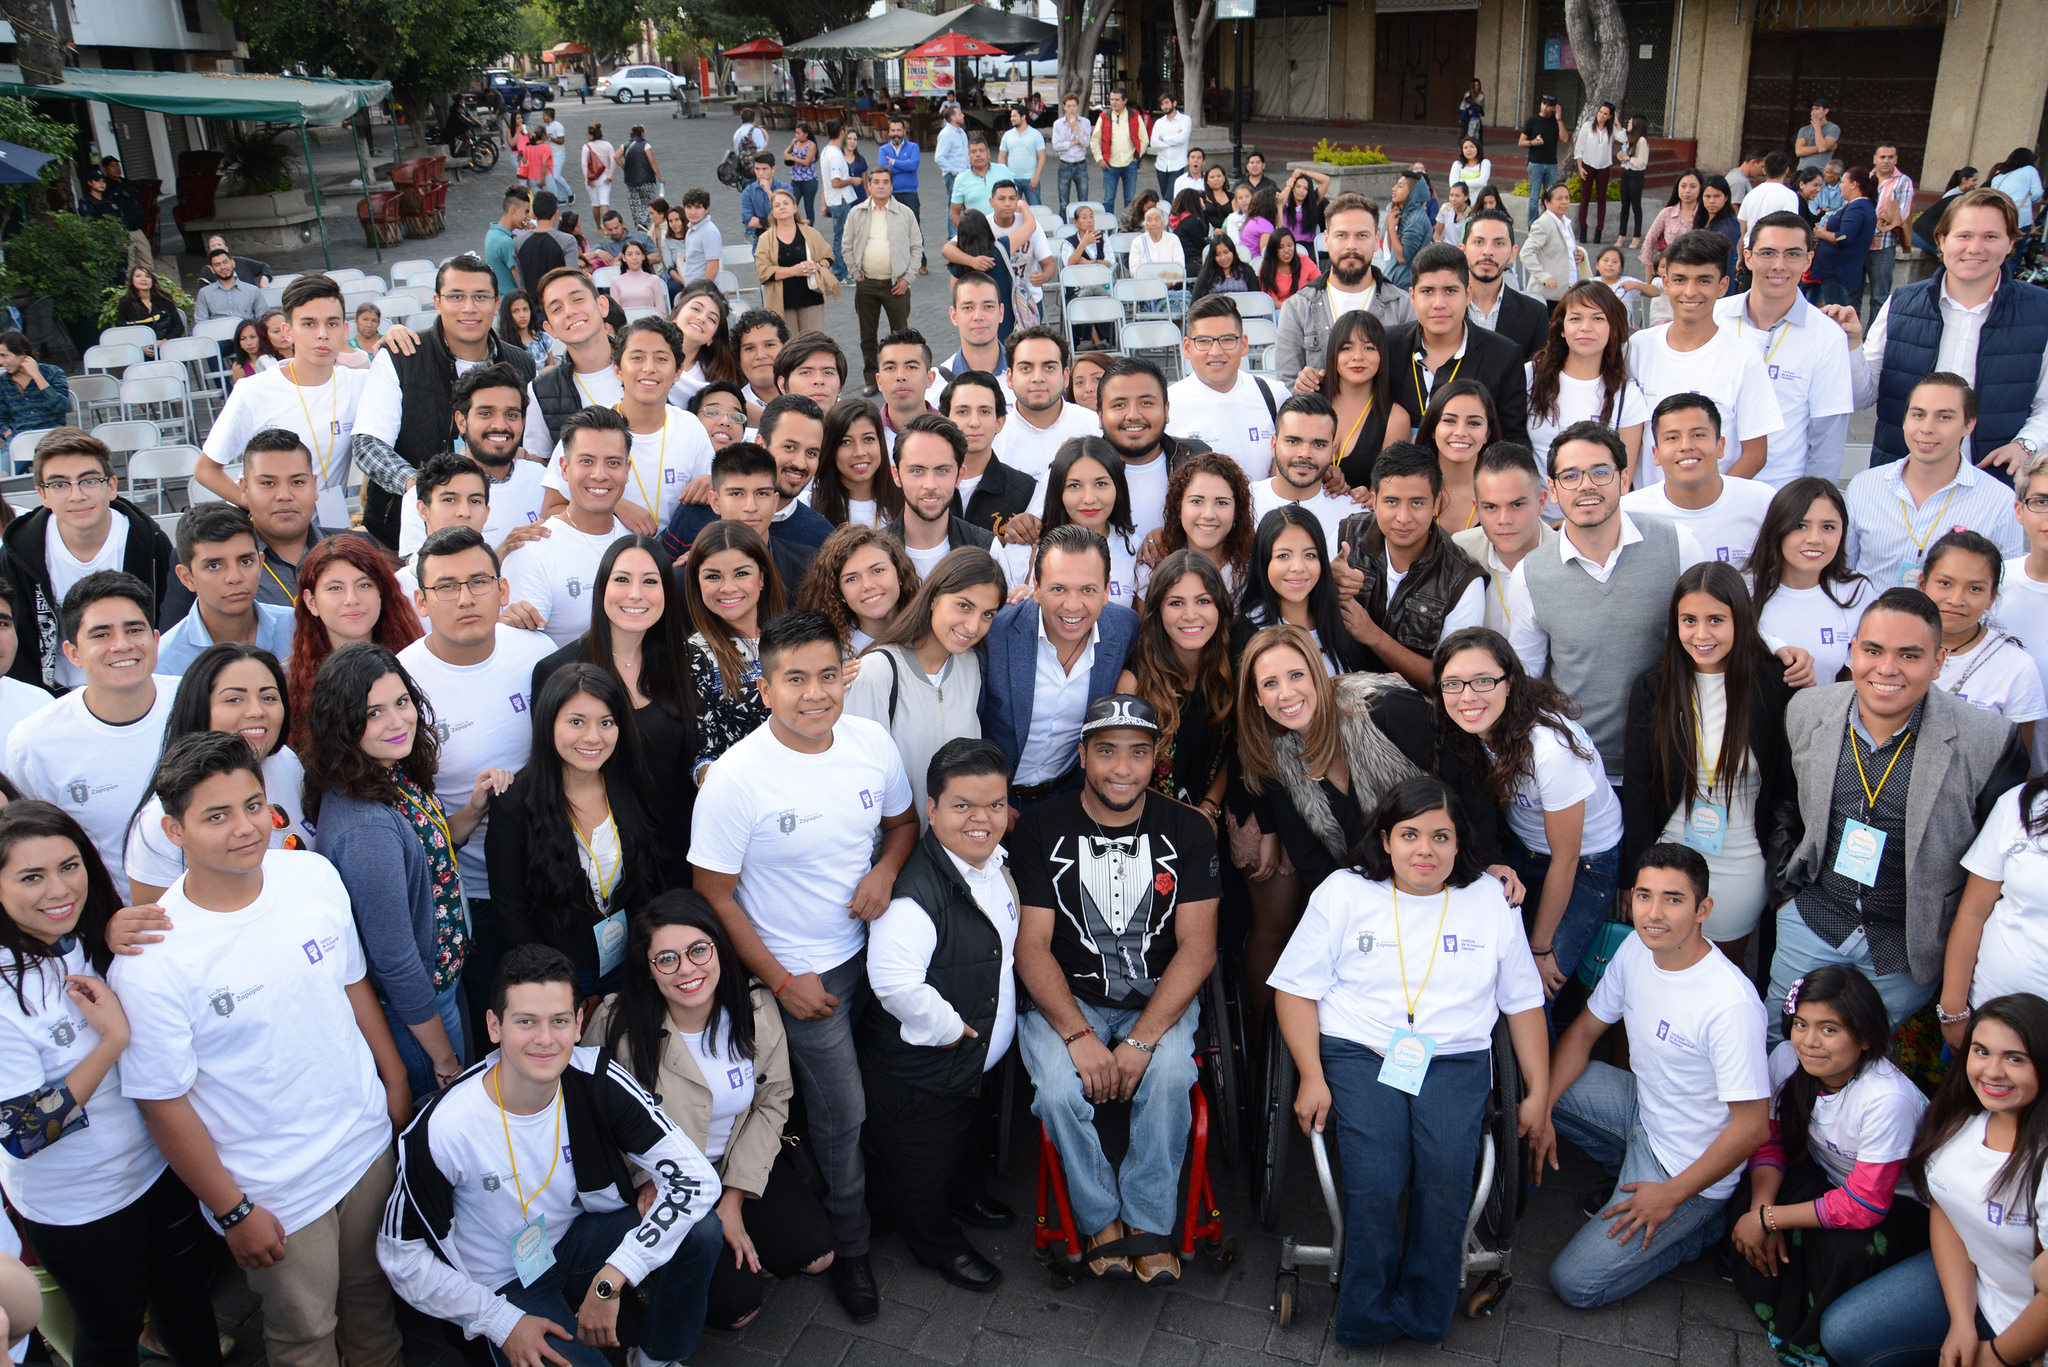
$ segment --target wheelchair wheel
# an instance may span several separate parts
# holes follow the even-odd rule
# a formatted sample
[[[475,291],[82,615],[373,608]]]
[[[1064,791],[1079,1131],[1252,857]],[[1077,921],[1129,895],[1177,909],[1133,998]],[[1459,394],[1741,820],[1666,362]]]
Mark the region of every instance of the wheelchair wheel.
[[[1492,1047],[1495,1084],[1487,1103],[1485,1121],[1496,1145],[1495,1175],[1482,1212],[1479,1229],[1490,1245],[1504,1250],[1511,1246],[1524,1195],[1523,1159],[1518,1132],[1517,1109],[1524,1095],[1518,1064],[1505,1019],[1496,1023]]]
[[[1258,1168],[1254,1175],[1254,1193],[1260,1226],[1270,1232],[1275,1226],[1283,1193],[1286,1154],[1294,1125],[1292,1106],[1298,1080],[1293,1058],[1269,1013],[1266,1035],[1266,1084],[1258,1128]]]
[[[1221,964],[1210,975],[1203,989],[1203,1012],[1208,1042],[1201,1052],[1201,1067],[1211,1099],[1211,1131],[1227,1168],[1236,1169],[1242,1160],[1241,1098],[1239,1059],[1234,1044],[1231,1012],[1226,997]]]

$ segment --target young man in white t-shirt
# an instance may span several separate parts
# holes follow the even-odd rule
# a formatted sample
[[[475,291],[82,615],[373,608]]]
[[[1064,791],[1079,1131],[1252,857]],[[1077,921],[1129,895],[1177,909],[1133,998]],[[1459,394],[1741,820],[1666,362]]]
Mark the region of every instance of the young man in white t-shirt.
[[[245,742],[228,732],[198,732],[177,739],[155,770],[165,832],[182,851],[188,870],[161,898],[168,921],[160,942],[115,962],[108,976],[134,1031],[122,1064],[122,1094],[138,1102],[153,1138],[231,1251],[263,1305],[265,1346],[273,1363],[399,1367],[401,1343],[388,1286],[375,1261],[378,1228],[395,1173],[390,1136],[413,1108],[403,1064],[370,981],[346,890],[332,865],[313,852],[270,850],[271,811],[256,758]]]
[[[1617,1184],[1601,1214],[1582,1227],[1550,1266],[1550,1284],[1564,1303],[1584,1310],[1619,1301],[1722,1239],[1725,1208],[1748,1158],[1769,1136],[1769,1082],[1763,1005],[1748,978],[1705,938],[1702,928],[1712,909],[1707,866],[1698,851],[1661,842],[1644,852],[1627,893],[1636,931],[1618,950],[1583,1012],[1565,1031],[1552,1052],[1550,1112],[1530,1140],[1530,1162],[1537,1179],[1555,1167],[1559,1133],[1617,1175]],[[1615,1022],[1625,1022],[1632,1070],[1627,1072],[1589,1059],[1594,1043]],[[1630,1139],[1639,1125],[1647,1142]]]
[[[505,560],[503,570],[513,599],[532,604],[541,616],[545,633],[559,647],[585,634],[597,594],[596,571],[604,553],[616,539],[631,532],[616,514],[631,472],[630,432],[625,418],[611,408],[587,407],[563,423],[561,465],[567,482],[568,504],[560,514],[546,520],[547,536],[524,543]]]
[[[1626,348],[1629,373],[1653,406],[1672,393],[1693,390],[1715,400],[1726,440],[1720,462],[1723,473],[1752,478],[1766,466],[1769,436],[1782,426],[1782,416],[1762,357],[1717,326],[1713,307],[1727,289],[1728,240],[1718,233],[1702,230],[1681,235],[1666,250],[1665,294],[1673,310],[1673,322],[1633,333]],[[1663,476],[1651,462],[1637,461],[1637,487],[1654,483]]]
[[[1999,590],[1990,618],[1998,627],[2022,641],[2048,689],[2048,452],[2030,458],[2015,478],[2015,514],[2026,539],[2026,552],[2005,560]],[[2030,768],[2033,773],[2048,771],[2048,727],[2035,726]]]
[[[1279,394],[1263,380],[1241,372],[1247,349],[1242,320],[1234,300],[1227,294],[1211,294],[1195,302],[1189,310],[1182,346],[1190,374],[1169,387],[1170,431],[1175,436],[1197,439],[1237,461],[1254,485],[1270,476]]]
[[[337,366],[337,358],[346,346],[349,327],[340,286],[325,275],[304,275],[284,288],[282,306],[293,339],[293,359],[236,383],[202,446],[207,459],[198,463],[194,473],[200,485],[224,500],[246,506],[244,493],[225,468],[240,460],[249,438],[259,431],[280,427],[298,434],[312,456],[319,491],[318,518],[327,527],[347,527],[346,488],[351,467],[350,448],[358,404],[371,371]]]
[[[664,318],[648,317],[635,320],[620,335],[615,347],[615,368],[624,390],[617,410],[624,416],[630,433],[631,464],[617,516],[637,535],[657,535],[689,490],[691,502],[708,500],[708,478],[713,451],[708,433],[696,417],[667,403],[680,366],[683,345],[680,332]],[[567,506],[566,481],[562,468],[563,446],[558,444],[544,480],[543,518],[556,516]]]
[[[1478,526],[1453,534],[1451,541],[1488,572],[1483,625],[1506,636],[1510,623],[1506,610],[1507,581],[1524,558],[1558,534],[1542,520],[1549,489],[1535,454],[1527,446],[1497,441],[1481,452],[1474,471],[1474,503]]]
[[[1042,324],[1013,331],[1005,345],[1010,392],[1014,397],[1010,417],[994,440],[993,453],[1009,467],[1042,484],[1063,443],[1077,437],[1102,435],[1097,415],[1065,399],[1070,352],[1062,330]]]
[[[879,1296],[869,1261],[869,1226],[859,1134],[865,1105],[853,1033],[871,997],[865,967],[865,925],[888,908],[894,880],[918,839],[912,790],[897,747],[885,727],[845,714],[839,637],[829,621],[815,612],[794,611],[769,620],[760,637],[761,691],[771,719],[712,764],[696,800],[690,852],[697,890],[716,910],[743,964],[771,989],[782,1009],[792,1061],[812,1119],[811,1140],[828,1189],[823,1200],[834,1231],[833,1285],[841,1306],[859,1323],[879,1314]]]
[[[1322,528],[1326,551],[1332,561],[1338,559],[1343,519],[1360,511],[1355,500],[1331,498],[1324,486],[1335,457],[1336,419],[1334,407],[1320,394],[1290,395],[1278,410],[1275,435],[1271,443],[1272,477],[1252,483],[1252,518],[1255,528],[1270,511],[1291,503],[1314,516]]]
[[[1135,534],[1142,542],[1163,528],[1167,493],[1173,466],[1205,448],[1201,443],[1166,435],[1171,415],[1168,384],[1159,366],[1144,358],[1118,357],[1098,381],[1097,403],[1104,436],[1124,462]]]
[[[97,571],[80,580],[65,596],[62,619],[64,656],[83,673],[85,685],[49,703],[17,724],[7,738],[4,770],[24,796],[52,802],[80,822],[106,864],[118,895],[125,903],[130,888],[124,871],[127,823],[143,799],[160,748],[179,680],[154,674],[158,648],[152,597],[140,581],[123,571]]]
[[[502,558],[525,540],[540,535],[546,468],[539,460],[522,458],[521,431],[526,395],[516,371],[502,364],[477,366],[458,377],[453,390],[454,423],[461,450],[486,476],[485,516],[477,525]],[[426,503],[416,476],[413,498],[402,500],[398,547],[401,558],[410,559],[431,530]]]
[[[706,1220],[722,1192],[717,1170],[619,1061],[578,1045],[582,1024],[573,965],[558,949],[527,943],[509,952],[494,976],[485,1017],[496,1050],[432,1099],[401,1136],[397,1179],[377,1243],[377,1258],[399,1294],[421,1312],[490,1341],[495,1361],[537,1365],[552,1355],[578,1365],[606,1361],[598,1349],[623,1347],[617,1320],[625,1290],[637,1287],[646,1313],[626,1361],[633,1367],[679,1362],[693,1352],[705,1321],[706,1296],[715,1265],[725,1251],[719,1220]],[[636,1202],[624,1197],[644,1173]]]
[[[1720,468],[1722,420],[1713,400],[1699,393],[1683,391],[1663,397],[1653,412],[1650,424],[1655,462],[1664,475],[1661,481],[1624,494],[1620,507],[1626,514],[1659,516],[1689,529],[1707,557],[1742,568],[1749,560],[1775,490],[1763,481],[1723,475]]]

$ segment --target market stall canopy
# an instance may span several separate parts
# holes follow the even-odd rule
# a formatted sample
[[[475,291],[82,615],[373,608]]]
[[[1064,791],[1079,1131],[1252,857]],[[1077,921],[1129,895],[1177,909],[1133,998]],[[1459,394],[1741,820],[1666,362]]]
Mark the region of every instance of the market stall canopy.
[[[63,81],[54,85],[31,85],[23,80],[18,64],[0,64],[0,93],[42,99],[76,99],[172,114],[297,125],[331,125],[345,122],[363,108],[375,106],[390,97],[390,82],[296,77],[250,73],[153,72],[88,68],[65,68]]]
[[[784,53],[783,46],[771,39],[763,37],[755,39],[733,48],[725,50],[722,55],[729,59],[766,58],[778,58]]]
[[[591,55],[592,51],[589,47],[573,41],[566,41],[548,48],[541,57],[544,62],[553,63],[565,56]]]
[[[922,44],[902,55],[907,59],[938,59],[1002,55],[1004,50],[980,39],[956,32],[949,32]]]
[[[894,7],[877,16],[787,46],[788,54],[814,58],[893,60],[947,32],[975,37],[1005,53],[1020,51],[1056,38],[1057,30],[1053,25],[1025,16],[977,4],[935,15]]]

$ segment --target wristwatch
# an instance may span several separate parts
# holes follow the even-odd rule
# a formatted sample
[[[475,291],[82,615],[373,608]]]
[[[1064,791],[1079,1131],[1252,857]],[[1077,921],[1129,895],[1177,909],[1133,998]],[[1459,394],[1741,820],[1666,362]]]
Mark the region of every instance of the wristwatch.
[[[593,1291],[599,1300],[608,1301],[616,1299],[620,1288],[609,1277],[598,1277],[593,1284]]]
[[[2036,454],[2038,449],[2036,443],[2028,439],[2022,438],[2015,438],[2014,444],[2019,446],[2030,459]]]

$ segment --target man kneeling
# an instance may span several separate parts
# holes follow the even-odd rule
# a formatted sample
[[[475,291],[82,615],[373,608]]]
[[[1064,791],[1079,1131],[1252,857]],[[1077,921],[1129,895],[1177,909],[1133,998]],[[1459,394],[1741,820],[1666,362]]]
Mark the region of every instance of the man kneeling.
[[[487,1338],[498,1367],[539,1367],[550,1360],[578,1367],[608,1367],[603,1347],[616,1346],[620,1299],[627,1286],[640,1286],[646,1314],[631,1367],[678,1361],[691,1353],[704,1326],[708,1281],[724,1246],[714,1209],[721,1187],[714,1168],[621,1065],[577,1044],[581,1027],[574,966],[558,950],[525,944],[503,956],[485,1019],[496,1050],[434,1098],[400,1137],[398,1178],[378,1241],[378,1259],[397,1292],[420,1311]],[[634,1168],[653,1176],[649,1208],[638,1209]]]

